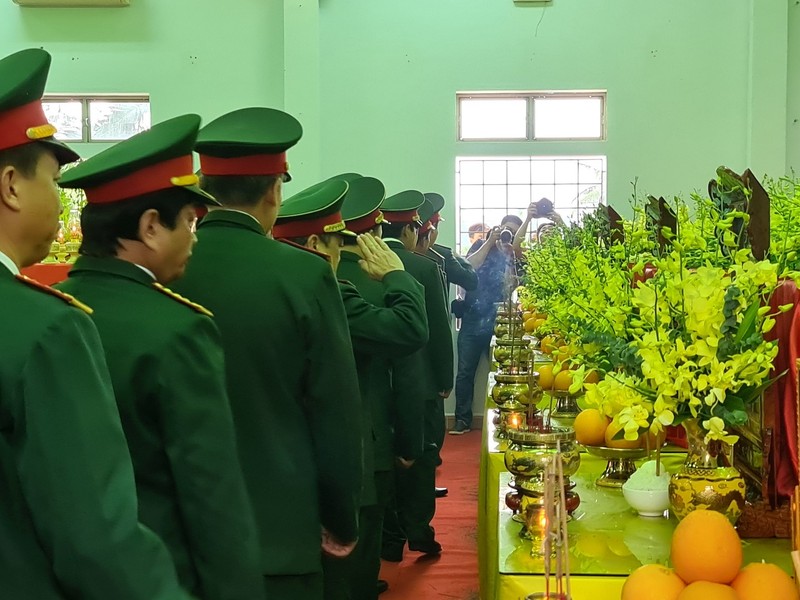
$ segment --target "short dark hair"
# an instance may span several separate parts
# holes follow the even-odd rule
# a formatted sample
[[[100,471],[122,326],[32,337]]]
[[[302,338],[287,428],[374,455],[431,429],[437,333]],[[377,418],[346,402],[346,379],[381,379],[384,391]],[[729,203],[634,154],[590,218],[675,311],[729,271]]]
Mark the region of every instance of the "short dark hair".
[[[335,236],[342,238],[348,237],[346,236],[341,236],[336,233],[320,233],[322,234],[317,234],[324,244],[328,245],[332,244]],[[308,240],[312,236],[308,236],[291,238],[288,238],[290,241],[301,246],[305,246]]]
[[[419,230],[420,225],[415,222],[410,223],[393,223],[389,224],[383,223],[383,238],[391,238],[400,239],[403,229],[407,226],[411,226],[414,230]]]
[[[185,206],[199,203],[195,200],[196,195],[185,190],[169,189],[151,193],[111,204],[86,204],[81,215],[81,225],[83,237],[79,252],[83,255],[97,257],[106,257],[115,256],[120,246],[119,239],[139,240],[138,228],[140,219],[143,213],[151,209],[157,210],[160,222],[170,230],[174,230],[177,224],[177,217]]]
[[[512,214],[504,216],[501,222],[501,226],[506,223],[510,222],[514,222],[518,227],[522,225],[523,222],[521,218]]]
[[[342,236],[344,246],[354,246],[358,244],[357,237],[344,235],[346,236]],[[382,224],[379,224],[366,231],[360,232],[359,235],[366,234],[373,235],[377,235],[378,229],[382,227]]]
[[[31,178],[35,176],[41,157],[47,153],[52,151],[44,144],[36,142],[13,147],[5,150],[0,150],[0,169],[11,166],[19,170],[22,175],[27,178]]]
[[[216,175],[212,176],[201,174],[201,187],[224,205],[231,206],[251,207],[256,205],[261,199],[275,184],[283,176],[279,175],[261,176],[244,176]]]

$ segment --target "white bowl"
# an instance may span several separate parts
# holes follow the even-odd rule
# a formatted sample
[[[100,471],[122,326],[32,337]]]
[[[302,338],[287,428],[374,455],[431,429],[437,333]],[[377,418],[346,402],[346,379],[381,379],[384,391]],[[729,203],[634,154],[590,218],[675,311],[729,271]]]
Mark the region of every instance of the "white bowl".
[[[623,486],[623,495],[629,505],[637,511],[641,516],[650,517],[663,517],[664,513],[670,506],[669,495],[668,489],[652,490],[644,490],[630,489]]]

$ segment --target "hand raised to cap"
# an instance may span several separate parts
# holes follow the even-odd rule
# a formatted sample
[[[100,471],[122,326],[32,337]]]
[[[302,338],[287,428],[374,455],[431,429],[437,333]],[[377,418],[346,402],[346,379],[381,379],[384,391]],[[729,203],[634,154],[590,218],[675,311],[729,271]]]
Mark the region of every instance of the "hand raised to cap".
[[[404,270],[403,264],[399,257],[385,243],[382,239],[377,238],[370,234],[363,234],[358,236],[357,241],[363,257],[359,262],[360,267],[372,278],[376,280],[381,281],[386,274],[393,271],[400,271]]]

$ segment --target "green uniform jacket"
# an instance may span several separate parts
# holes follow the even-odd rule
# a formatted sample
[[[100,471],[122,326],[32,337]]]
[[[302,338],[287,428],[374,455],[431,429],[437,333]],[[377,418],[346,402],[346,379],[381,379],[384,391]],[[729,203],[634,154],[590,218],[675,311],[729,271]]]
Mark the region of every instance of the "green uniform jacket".
[[[357,539],[357,516],[363,470],[359,423],[360,403],[357,377],[348,326],[338,285],[329,263],[315,255],[268,238],[256,220],[243,212],[215,209],[198,225],[198,241],[184,278],[175,283],[174,289],[213,310],[224,343],[228,389],[239,445],[240,458],[255,514],[262,551],[262,571],[268,575],[315,573],[321,571],[320,524],[344,543]]]
[[[219,333],[211,318],[186,303],[159,290],[150,275],[132,263],[114,258],[80,257],[69,273],[69,279],[55,287],[93,306],[92,317],[100,334],[136,476],[140,521],[158,534],[171,550],[182,585],[203,600],[234,600],[263,599],[264,593],[254,520],[238,460],[231,413],[225,389],[224,361]]]
[[[428,255],[438,261],[432,254],[440,256],[443,260],[439,263],[444,271],[448,284],[453,284],[461,287],[467,291],[475,290],[478,286],[478,277],[473,266],[467,260],[460,256],[454,254],[451,248],[438,244],[434,244],[432,248],[428,251]]]
[[[428,340],[428,328],[423,287],[412,277],[403,271],[390,272],[380,282],[370,278],[358,265],[359,255],[343,250],[338,274],[347,273],[347,281],[339,281],[348,320],[358,373],[361,395],[365,457],[363,507],[377,503],[374,487],[374,471],[389,470],[394,463],[393,436],[390,401],[391,395],[391,383],[389,359],[410,354],[420,349]],[[365,288],[363,297],[360,291],[360,286]]]
[[[398,255],[404,264],[406,271],[421,283],[425,290],[425,299],[429,328],[429,341],[421,351],[423,364],[420,372],[412,376],[420,378],[421,390],[426,399],[435,398],[440,392],[452,390],[454,378],[454,356],[449,314],[449,308],[446,301],[442,276],[436,262],[422,255],[406,250],[401,242],[390,239],[385,241]]]
[[[0,597],[16,600],[188,600],[190,595],[180,590],[172,561],[162,542],[138,521],[134,476],[99,336],[87,314],[44,291],[34,289],[16,279],[7,268],[0,266],[0,429]]]

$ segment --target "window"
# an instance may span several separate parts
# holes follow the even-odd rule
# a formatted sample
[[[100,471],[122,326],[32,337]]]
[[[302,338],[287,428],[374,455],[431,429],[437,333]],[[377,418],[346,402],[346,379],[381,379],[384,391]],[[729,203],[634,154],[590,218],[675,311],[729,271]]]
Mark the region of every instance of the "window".
[[[84,96],[66,95],[46,95],[43,100],[44,109],[48,119],[58,130],[55,138],[67,142],[114,142],[121,141],[150,128],[151,120],[149,97],[145,95]]]
[[[469,231],[473,225],[492,227],[499,224],[506,214],[515,214],[524,220],[530,203],[545,196],[553,202],[556,211],[566,223],[577,221],[583,213],[592,212],[601,203],[605,203],[606,187],[606,156],[601,156],[520,156],[514,157],[457,157],[456,162],[456,189],[458,213],[457,217],[459,253],[465,254],[475,239]],[[538,219],[531,222],[531,232],[535,232],[539,224],[549,221],[545,219]]]
[[[477,93],[457,93],[458,121],[458,140],[463,141],[477,141],[484,140],[507,141],[582,140],[605,140],[605,91],[563,91],[559,92]]]

